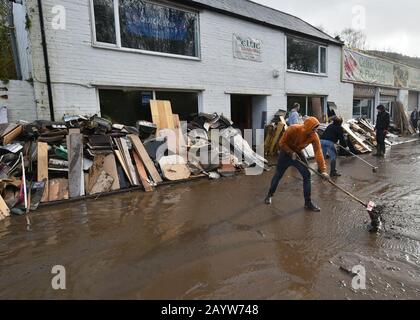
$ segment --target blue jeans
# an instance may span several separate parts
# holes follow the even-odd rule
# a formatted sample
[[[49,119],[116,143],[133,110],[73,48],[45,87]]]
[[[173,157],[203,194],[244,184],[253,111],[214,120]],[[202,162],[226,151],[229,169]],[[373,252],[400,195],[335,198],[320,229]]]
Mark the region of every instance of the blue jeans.
[[[283,151],[281,151],[279,156],[275,174],[272,180],[271,185],[269,192],[269,196],[272,197],[275,193],[277,189],[279,183],[287,169],[291,166],[295,167],[303,177],[303,184],[305,203],[309,203],[311,200],[311,175],[309,170],[302,164],[296,160],[295,161],[288,155]]]
[[[329,154],[331,161],[335,161],[337,158],[337,151],[335,145],[332,141],[326,140],[321,140],[321,144],[324,157],[325,159],[327,156],[327,154]]]

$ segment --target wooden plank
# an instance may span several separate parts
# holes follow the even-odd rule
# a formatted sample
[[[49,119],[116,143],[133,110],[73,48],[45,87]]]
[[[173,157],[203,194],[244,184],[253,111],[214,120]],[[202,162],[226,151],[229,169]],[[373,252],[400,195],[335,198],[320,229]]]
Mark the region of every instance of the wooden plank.
[[[157,184],[163,182],[163,181],[155,166],[153,162],[149,156],[143,144],[138,136],[136,135],[130,134],[132,135],[128,135],[132,142],[135,150],[139,156],[151,177],[153,181]]]
[[[270,149],[270,155],[274,155],[277,150],[279,141],[284,129],[284,127],[283,123],[279,122],[276,129],[273,140],[272,141]]]
[[[97,194],[104,193],[110,191],[113,183],[114,179],[103,170],[102,170],[97,178],[95,183],[92,187],[90,191],[90,194]]]
[[[118,150],[114,150],[116,156],[121,166],[122,167],[124,172],[130,183],[131,185],[132,183],[129,173],[122,156],[120,151]]]
[[[18,126],[18,127],[14,129],[10,132],[7,134],[3,136],[3,144],[6,145],[10,144],[12,142],[18,137],[22,134],[23,130],[23,126]]]
[[[115,191],[120,189],[120,184],[118,174],[115,157],[114,154],[110,154],[105,157],[103,165],[103,168],[107,174],[108,174],[114,179],[113,183],[111,187],[111,190]]]
[[[69,190],[68,179],[60,178],[56,178],[58,179],[51,179],[49,182],[49,201],[54,201],[67,200],[69,197]]]
[[[43,196],[41,200],[41,202],[48,202],[49,198],[48,176],[48,143],[38,142],[37,145],[37,181],[39,182],[44,181],[45,178],[46,180],[46,184],[44,190]]]
[[[166,128],[170,129],[174,129],[175,127],[173,113],[172,114],[172,109],[170,101],[164,101],[163,103],[165,123],[166,123]]]
[[[69,172],[68,176],[69,180],[69,197],[71,198],[83,196],[85,195],[84,181],[83,164],[83,134],[69,134],[69,143],[68,147],[69,153]]]
[[[157,125],[157,130],[161,129],[162,127],[160,120],[159,110],[159,106],[160,102],[157,100],[150,100],[150,105],[152,117],[152,122]]]
[[[103,170],[103,166],[105,158],[104,155],[97,155],[94,157],[93,164],[89,170],[88,181],[86,191],[87,194],[91,194],[90,192],[96,183]]]
[[[130,153],[128,147],[127,142],[124,138],[120,138],[120,143],[122,147],[122,154],[124,158],[129,172],[134,186],[136,186],[140,185],[139,178],[138,180],[137,174],[132,161]]]
[[[172,113],[172,109],[170,101],[160,100],[150,100],[150,104],[152,116],[152,121],[158,126],[157,130],[164,129],[174,129],[175,127],[174,118]]]
[[[138,152],[133,152],[133,156],[137,171],[141,182],[146,192],[150,192],[154,190],[151,184],[148,176],[146,170],[142,161],[137,153]]]
[[[370,152],[372,152],[372,149],[364,143],[364,141],[360,138],[350,129],[349,124],[343,124],[342,126],[346,133],[347,133],[359,144],[365,149]]]
[[[0,214],[4,217],[9,217],[10,215],[10,210],[9,208],[5,202],[2,196],[0,194]],[[1,217],[0,219],[1,221]]]
[[[181,127],[180,119],[178,114],[173,114],[173,118],[174,126],[175,129],[180,129]]]

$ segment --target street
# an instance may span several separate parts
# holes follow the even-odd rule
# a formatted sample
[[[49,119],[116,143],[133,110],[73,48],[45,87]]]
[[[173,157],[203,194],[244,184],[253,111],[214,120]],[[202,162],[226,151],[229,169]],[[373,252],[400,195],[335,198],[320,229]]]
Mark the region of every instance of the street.
[[[266,206],[263,201],[274,170],[259,176],[238,176],[217,181],[203,180],[159,188],[156,193],[135,192],[44,208],[30,214],[29,225],[25,216],[14,217],[0,223],[0,299],[286,299],[395,299],[420,298],[420,219],[419,184],[420,142],[393,147],[384,159],[377,159],[369,155],[363,157],[380,167],[377,174],[355,158],[339,158],[339,168],[344,175],[336,182],[366,200],[371,200],[385,206],[384,229],[380,234],[368,233],[369,217],[362,207],[317,177],[312,177],[313,200],[323,209],[321,213],[304,212],[302,189],[299,173],[290,168],[281,182],[272,206]],[[54,290],[51,285],[52,267],[60,264],[66,269],[66,290]],[[352,288],[352,268],[359,265],[366,269],[366,290]]]

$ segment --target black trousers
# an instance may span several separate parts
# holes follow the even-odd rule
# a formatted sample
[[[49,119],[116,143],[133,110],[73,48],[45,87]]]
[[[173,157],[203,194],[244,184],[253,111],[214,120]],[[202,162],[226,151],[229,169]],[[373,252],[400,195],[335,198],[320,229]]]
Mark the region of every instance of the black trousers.
[[[377,149],[378,153],[380,153],[385,154],[386,150],[385,140],[386,136],[384,132],[384,130],[377,130],[376,133]]]

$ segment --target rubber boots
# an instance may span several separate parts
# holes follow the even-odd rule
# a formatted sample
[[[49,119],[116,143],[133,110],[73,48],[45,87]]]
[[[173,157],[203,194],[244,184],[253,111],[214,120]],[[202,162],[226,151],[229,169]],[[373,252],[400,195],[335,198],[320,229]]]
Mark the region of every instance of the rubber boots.
[[[331,166],[330,177],[340,177],[341,175],[336,169],[336,160],[332,160],[334,161],[331,161]]]

